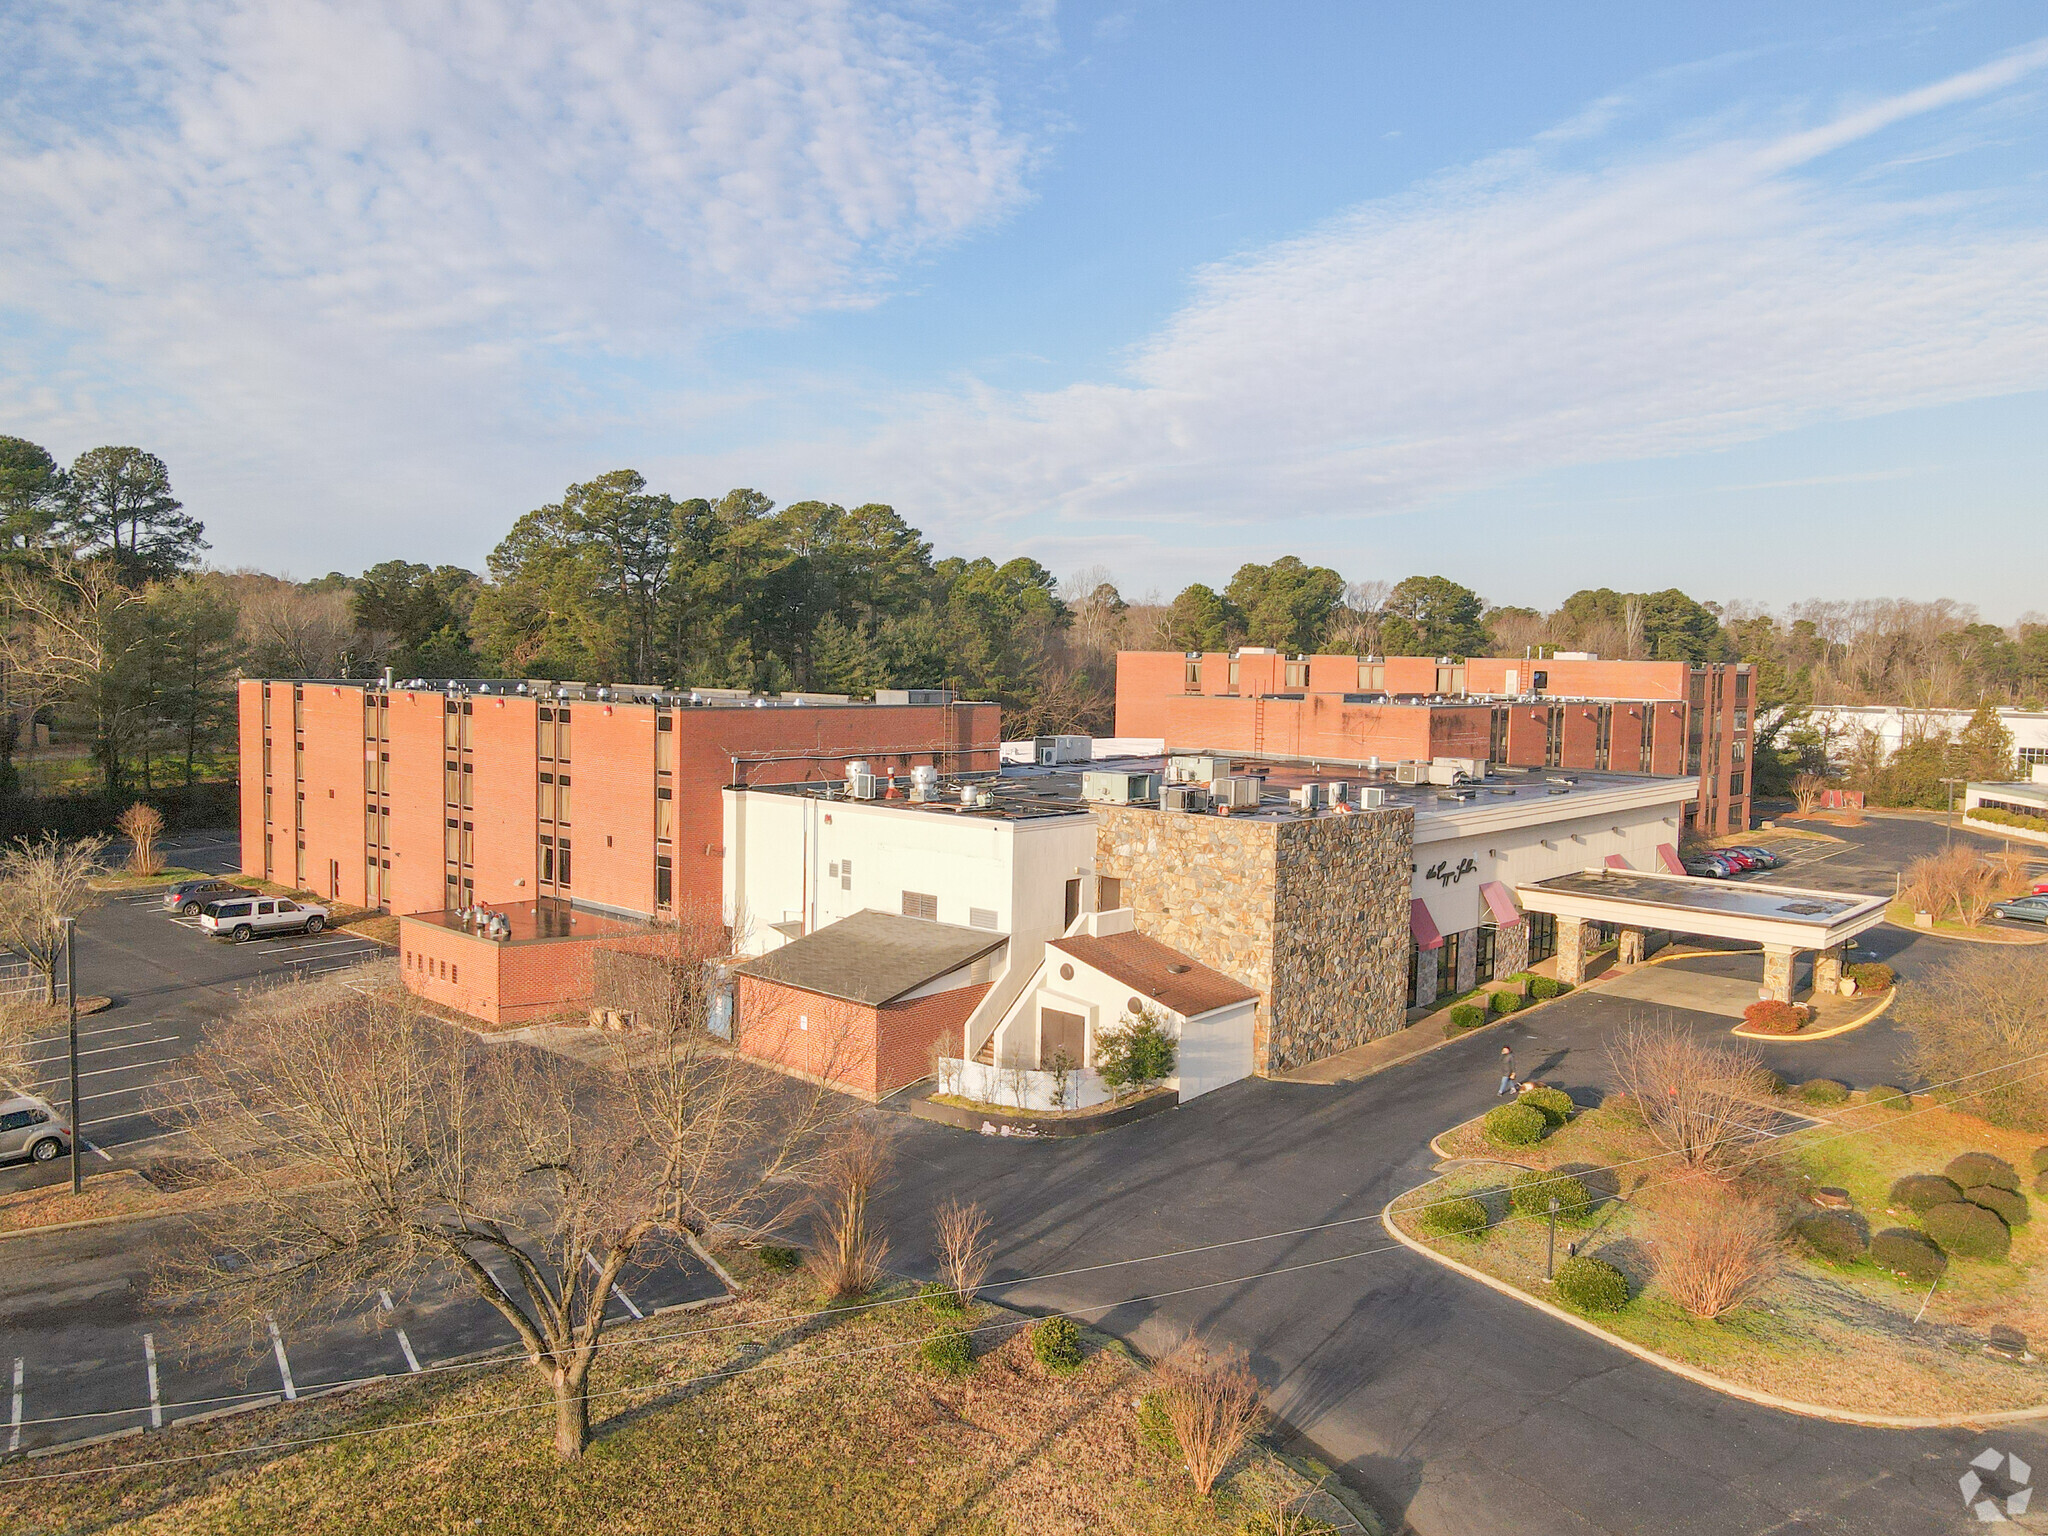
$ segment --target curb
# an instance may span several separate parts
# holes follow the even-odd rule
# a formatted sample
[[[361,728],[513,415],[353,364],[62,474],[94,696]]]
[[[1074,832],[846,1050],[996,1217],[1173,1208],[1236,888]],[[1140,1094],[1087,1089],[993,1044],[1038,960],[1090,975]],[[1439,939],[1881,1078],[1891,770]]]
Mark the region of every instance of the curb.
[[[1851,1021],[1814,1032],[1790,1035],[1776,1035],[1748,1031],[1746,1024],[1738,1025],[1729,1032],[1741,1039],[1777,1043],[1800,1043],[1828,1039],[1861,1027],[1886,1012],[1897,996],[1896,984],[1877,1006]]]
[[[1393,1200],[1381,1212],[1381,1224],[1393,1238],[1407,1248],[1493,1290],[1544,1313],[1668,1373],[1677,1375],[1719,1394],[1799,1416],[1863,1426],[1898,1429],[1974,1428],[1986,1424],[2023,1422],[2048,1419],[2048,1406],[1929,1416],[1882,1415],[1806,1403],[1743,1386],[1655,1352],[1622,1337],[1506,1281],[1445,1255],[1403,1232],[1393,1219]]]
[[[1977,935],[1922,928],[1886,917],[1884,924],[1917,937],[1930,938],[1998,947],[2036,947],[2048,943],[2048,937],[2018,936],[1995,939]]]
[[[1578,984],[1559,996],[1542,1000],[1525,1000],[1523,1005],[1510,1014],[1490,1014],[1483,1023],[1440,1038],[1406,1055],[1350,1076],[1326,1080],[1301,1078],[1291,1074],[1277,1074],[1265,1080],[1307,1087],[1333,1087],[1359,1082],[1379,1073],[1397,1068],[1439,1049],[1482,1034],[1485,1029],[1522,1019],[1527,1015],[1578,994],[1589,987],[1599,985],[1614,968],[1600,976]],[[1413,1029],[1434,1015],[1428,1015],[1403,1029]]]

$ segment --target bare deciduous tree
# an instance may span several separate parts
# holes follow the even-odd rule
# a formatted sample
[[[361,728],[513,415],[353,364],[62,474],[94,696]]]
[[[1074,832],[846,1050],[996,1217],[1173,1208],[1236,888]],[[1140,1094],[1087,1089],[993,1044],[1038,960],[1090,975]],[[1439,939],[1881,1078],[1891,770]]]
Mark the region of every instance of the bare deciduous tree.
[[[92,885],[108,840],[96,837],[65,843],[48,832],[41,839],[16,841],[0,853],[0,944],[21,954],[44,979],[46,1000],[53,1004],[57,998],[55,979],[63,948],[62,918],[78,918],[100,905],[102,898]]]
[[[1188,1335],[1163,1353],[1152,1371],[1152,1398],[1174,1434],[1190,1476],[1200,1494],[1207,1497],[1252,1434],[1261,1416],[1261,1392],[1244,1351],[1234,1346],[1215,1347]]]
[[[521,1046],[481,1044],[419,1012],[397,987],[327,981],[279,989],[206,1032],[178,1101],[185,1153],[226,1196],[167,1257],[157,1280],[167,1294],[206,1301],[220,1327],[255,1326],[262,1319],[337,1312],[383,1287],[403,1294],[433,1272],[453,1272],[509,1322],[555,1402],[555,1448],[564,1460],[580,1456],[589,1438],[589,1380],[611,1291],[663,1233],[692,1234],[723,1224],[770,1226],[799,1194],[817,1145],[816,1098],[729,1055],[680,1043],[654,1064],[608,1073]]]
[[[231,579],[239,587],[240,639],[255,675],[278,677],[339,677],[347,674],[356,649],[367,648],[367,640],[357,635],[347,592],[326,589],[315,590],[256,573],[242,573]]]
[[[1728,1189],[1697,1184],[1669,1193],[1653,1224],[1658,1279],[1665,1290],[1686,1311],[1705,1320],[1718,1318],[1751,1296],[1777,1272],[1782,1226],[1778,1211],[1760,1201]]]
[[[963,1308],[971,1301],[983,1282],[992,1262],[994,1245],[988,1234],[989,1218],[978,1204],[950,1197],[937,1208],[934,1220],[935,1232],[941,1248],[941,1270],[945,1281]]]
[[[1762,1072],[1762,1059],[1754,1047],[1709,1045],[1678,1024],[1637,1019],[1626,1025],[1609,1044],[1608,1057],[1617,1085],[1641,1107],[1646,1127],[1655,1141],[1687,1168],[1710,1172],[1725,1171],[1748,1159],[1774,1117],[1772,1111],[1751,1097]]]
[[[143,594],[122,584],[111,562],[58,560],[45,572],[11,571],[4,580],[5,607],[15,621],[0,630],[0,652],[11,687],[31,708],[62,701],[82,711],[92,722],[94,755],[109,793],[120,790],[132,739],[144,726],[141,694],[132,685],[147,644]]]
[[[1971,946],[1928,967],[1900,985],[1897,1014],[1913,1036],[1912,1065],[1932,1082],[1949,1084],[1962,1103],[1993,1122],[2033,1130],[2048,1130],[2048,952],[2038,948]]]
[[[806,1262],[825,1300],[862,1296],[880,1282],[888,1250],[887,1238],[875,1229],[870,1213],[870,1202],[887,1174],[888,1152],[880,1136],[870,1127],[856,1124],[846,1128],[822,1160],[813,1243]]]
[[[1799,814],[1809,814],[1819,805],[1828,784],[1822,775],[1810,771],[1796,774],[1791,782],[1791,788]]]
[[[131,873],[144,877],[156,875],[164,866],[164,861],[155,846],[164,829],[164,821],[160,812],[146,803],[138,801],[127,808],[116,823],[120,832],[130,840],[130,847],[126,866]]]

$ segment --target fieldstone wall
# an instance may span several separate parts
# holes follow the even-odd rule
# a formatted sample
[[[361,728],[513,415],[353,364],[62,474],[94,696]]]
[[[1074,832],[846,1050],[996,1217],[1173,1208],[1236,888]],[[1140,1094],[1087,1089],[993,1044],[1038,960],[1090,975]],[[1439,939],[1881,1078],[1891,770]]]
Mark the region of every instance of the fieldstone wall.
[[[1417,954],[1416,973],[1415,1008],[1428,1008],[1436,1002],[1439,992],[1439,949],[1420,949]],[[1402,992],[1405,998],[1405,984]]]
[[[1556,975],[1558,980],[1575,987],[1583,983],[1591,933],[1585,920],[1560,916],[1556,919],[1557,961]]]
[[[1413,816],[1403,809],[1283,821],[1169,813],[1147,808],[1098,805],[1097,874],[1118,879],[1139,930],[1260,991],[1255,1027],[1255,1059],[1261,1072],[1284,1071],[1401,1028],[1404,1019]]]
[[[1524,919],[1509,926],[1497,928],[1494,942],[1495,964],[1494,970],[1496,978],[1503,978],[1527,969],[1530,944],[1530,931],[1528,922]]]

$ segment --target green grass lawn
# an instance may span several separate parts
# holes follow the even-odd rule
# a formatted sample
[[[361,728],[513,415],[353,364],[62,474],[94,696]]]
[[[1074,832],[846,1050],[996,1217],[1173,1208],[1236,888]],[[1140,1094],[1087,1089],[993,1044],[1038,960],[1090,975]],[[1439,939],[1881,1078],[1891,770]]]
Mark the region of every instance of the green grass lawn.
[[[0,1469],[0,1528],[19,1536],[80,1532],[193,1536],[278,1532],[603,1536],[838,1536],[941,1531],[957,1536],[1118,1531],[1135,1536],[1227,1536],[1264,1508],[1308,1494],[1313,1480],[1257,1443],[1209,1502],[1198,1498],[1173,1459],[1143,1443],[1132,1399],[1143,1390],[1142,1369],[1118,1347],[1095,1338],[1082,1368],[1059,1376],[1036,1364],[1015,1315],[979,1308],[976,1366],[964,1377],[937,1376],[917,1364],[915,1346],[936,1324],[920,1303],[813,1315],[800,1279],[769,1276],[741,1255],[730,1260],[748,1289],[738,1303],[705,1312],[660,1316],[618,1331],[595,1376],[592,1449],[573,1466],[554,1459],[547,1396],[522,1366],[413,1378]],[[6,1471],[79,1472],[79,1477],[9,1486]]]

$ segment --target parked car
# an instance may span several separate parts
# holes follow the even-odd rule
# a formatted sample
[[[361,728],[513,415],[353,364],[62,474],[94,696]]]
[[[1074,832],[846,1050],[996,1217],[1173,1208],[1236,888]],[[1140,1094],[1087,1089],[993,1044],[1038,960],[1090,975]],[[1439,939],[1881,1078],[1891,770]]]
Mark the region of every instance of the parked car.
[[[2037,881],[2032,887],[2030,894],[2044,896],[2048,896],[2048,880]]]
[[[2010,921],[2034,922],[2048,925],[2048,895],[2029,895],[1993,905],[1991,911]]]
[[[214,902],[202,909],[199,919],[200,929],[214,937],[241,944],[256,936],[280,933],[318,933],[325,925],[329,915],[328,908],[281,898],[254,896]]]
[[[165,894],[163,904],[164,910],[177,912],[185,916],[196,916],[209,904],[235,896],[253,896],[255,891],[228,880],[217,878],[203,878],[183,882],[170,888]]]
[[[1781,861],[1777,855],[1766,849],[1744,845],[1735,850],[1751,858],[1757,868],[1768,870],[1776,868]]]
[[[1715,856],[1730,866],[1733,872],[1747,872],[1757,867],[1756,861],[1740,849],[1716,850]]]
[[[46,1101],[35,1096],[21,1095],[0,1100],[0,1161],[27,1159],[38,1163],[51,1161],[70,1149],[71,1125]]]
[[[1719,863],[1705,859],[1683,861],[1683,868],[1688,875],[1701,878],[1724,878],[1726,871]]]

